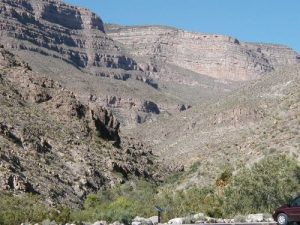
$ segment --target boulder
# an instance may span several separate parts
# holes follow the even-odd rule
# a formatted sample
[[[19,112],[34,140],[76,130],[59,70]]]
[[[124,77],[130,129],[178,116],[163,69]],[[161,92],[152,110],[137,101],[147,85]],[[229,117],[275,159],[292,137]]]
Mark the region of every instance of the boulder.
[[[92,118],[94,122],[94,125],[96,130],[102,138],[109,140],[115,141],[117,145],[120,143],[119,129],[120,125],[119,121],[116,118],[113,114],[104,108],[96,105],[91,105],[92,111],[91,109]]]
[[[201,221],[205,219],[205,214],[203,213],[198,213],[193,215],[193,219],[197,221]]]
[[[154,225],[158,224],[158,216],[153,216],[149,218],[146,220],[150,220],[153,224]]]
[[[249,214],[246,218],[246,222],[250,223],[253,222],[262,222],[264,221],[264,217],[262,213],[258,213],[260,214]]]
[[[175,218],[170,220],[169,219],[168,224],[183,224],[184,222],[184,218]]]
[[[134,221],[133,220],[132,225],[141,225],[142,223],[138,221]]]
[[[217,221],[215,222],[220,223],[225,223],[225,220],[221,218],[219,218],[215,220]]]
[[[271,214],[265,213],[263,215],[263,222],[274,222],[274,220]]]
[[[153,222],[149,219],[148,219],[141,217],[138,216],[134,218],[132,224],[133,225],[153,225]]]
[[[181,112],[186,110],[186,106],[183,104],[179,104],[177,107],[177,109]]]
[[[105,221],[98,221],[93,224],[94,225],[107,225],[107,222]]]
[[[209,217],[205,217],[205,221],[208,223],[217,223],[217,219],[215,218]]]
[[[124,224],[118,221],[116,221],[111,224],[112,225],[124,225]]]
[[[234,219],[224,219],[224,223],[235,223]]]

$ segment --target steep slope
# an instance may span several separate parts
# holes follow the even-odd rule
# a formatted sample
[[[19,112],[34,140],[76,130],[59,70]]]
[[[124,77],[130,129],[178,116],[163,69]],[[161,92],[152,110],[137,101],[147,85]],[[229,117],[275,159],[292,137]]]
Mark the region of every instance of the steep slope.
[[[153,152],[165,160],[163,164],[176,168],[178,162],[189,166],[200,159],[199,171],[186,178],[208,185],[218,172],[229,164],[237,168],[242,163],[251,163],[274,149],[280,152],[296,153],[299,140],[298,125],[299,55],[285,46],[253,43],[245,43],[229,36],[194,33],[161,26],[127,27],[116,25],[104,25],[100,18],[88,10],[66,4],[58,0],[0,0],[0,43],[29,64],[25,65],[14,60],[9,62],[10,54],[2,51],[1,86],[3,93],[1,99],[1,148],[4,152],[2,177],[4,189],[18,189],[37,192],[49,197],[52,201],[79,202],[86,194],[112,184],[121,182],[129,176],[140,176],[156,180],[161,178],[161,171],[170,172],[170,168],[160,168],[150,152],[143,150],[153,148]],[[132,145],[131,137],[148,143]],[[59,183],[59,189],[50,190],[51,183]],[[41,163],[31,165],[27,159]],[[282,147],[274,137],[287,145]],[[44,76],[30,72],[30,68]],[[64,174],[60,174],[58,168],[63,168]],[[30,150],[26,152],[27,141]],[[91,167],[100,169],[89,171]],[[9,149],[16,149],[10,154]]]
[[[55,1],[41,0],[37,1],[33,0],[14,1],[8,0],[1,0],[0,10],[1,14],[1,30],[2,42],[8,47],[12,48],[25,49],[47,55],[62,59],[78,67],[91,69],[97,74],[97,67],[119,68],[126,70],[132,70],[137,68],[136,62],[124,54],[121,48],[117,46],[113,40],[105,35],[102,20],[93,13],[85,9],[73,7],[65,4],[60,1]]]
[[[246,85],[240,89],[216,101],[196,106],[179,115],[162,118],[154,122],[141,125],[135,134],[137,138],[146,139],[153,148],[154,153],[161,155],[171,162],[177,161],[189,165],[193,165],[195,171],[183,182],[196,182],[202,184],[209,184],[215,180],[215,176],[223,171],[228,166],[237,169],[242,165],[250,165],[266,155],[275,154],[289,154],[300,160],[300,135],[299,131],[300,123],[300,66],[289,66],[258,80]],[[135,132],[129,129],[130,133]]]
[[[78,101],[74,93],[66,90],[58,83],[46,77],[31,71],[29,66],[16,60],[12,54],[0,47],[0,103],[1,107],[0,114],[0,191],[29,192],[41,194],[48,204],[65,203],[71,205],[80,204],[86,195],[92,192],[121,183],[132,177],[139,177],[154,181],[159,181],[171,171],[160,164],[149,148],[135,140],[119,136],[119,123],[114,116],[104,108],[95,104],[86,105]]]
[[[167,27],[157,26],[125,27],[114,25],[106,25],[105,30],[109,36],[123,44],[126,48],[131,50],[131,54],[138,57],[147,58],[154,62],[160,62],[173,64],[190,70],[197,73],[207,75],[219,79],[224,79],[242,81],[256,79],[267,73],[275,70],[281,66],[300,63],[300,59],[296,52],[286,46],[252,43],[244,43],[232,37],[222,35],[199,33],[194,33]]]
[[[102,20],[94,14],[87,10],[65,4],[61,1],[31,0],[14,1],[10,0],[0,0],[0,42],[24,60],[31,59],[28,63],[35,70],[47,75],[60,82],[69,89],[77,93],[81,100],[87,103],[92,99],[98,103],[113,110],[121,123],[131,127],[148,120],[155,119],[158,115],[156,108],[161,112],[177,113],[179,108],[183,105],[188,106],[200,101],[201,102],[231,90],[235,88],[236,84],[230,83],[221,83],[206,76],[201,76],[188,70],[173,65],[161,67],[157,63],[154,68],[151,62],[131,55],[130,51],[105,34]],[[159,77],[165,77],[162,81]],[[154,108],[148,106],[155,106]]]

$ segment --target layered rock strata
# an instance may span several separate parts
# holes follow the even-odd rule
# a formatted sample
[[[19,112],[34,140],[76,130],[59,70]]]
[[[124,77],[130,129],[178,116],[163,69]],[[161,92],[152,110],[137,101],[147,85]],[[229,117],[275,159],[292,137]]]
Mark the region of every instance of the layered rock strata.
[[[240,81],[255,79],[282,66],[292,64],[300,63],[298,54],[290,48],[284,46],[267,44],[245,43],[231,37],[222,35],[199,33],[194,33],[167,27],[155,26],[127,27],[123,27],[116,25],[106,25],[106,33],[113,39],[118,41],[130,49],[132,54],[139,57],[149,58],[153,61],[158,61],[173,64],[193,71],[197,73],[207,75],[219,79],[226,79]]]
[[[93,13],[85,9],[71,6],[60,1],[46,0],[23,0],[17,1],[13,0],[0,0],[0,31],[1,41],[7,47],[33,51],[65,60],[81,68],[88,68],[96,73],[98,67],[118,68],[126,70],[132,70],[137,69],[137,65],[135,61],[123,52],[122,50],[112,39],[105,35],[102,20]]]

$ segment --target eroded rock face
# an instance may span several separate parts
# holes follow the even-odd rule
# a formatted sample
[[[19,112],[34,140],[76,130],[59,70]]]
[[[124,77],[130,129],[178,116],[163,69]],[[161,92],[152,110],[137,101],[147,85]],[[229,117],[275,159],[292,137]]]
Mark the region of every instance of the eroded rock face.
[[[107,188],[123,182],[133,176],[158,181],[171,172],[160,164],[147,146],[126,137],[120,138],[119,133],[119,123],[113,114],[95,103],[87,105],[78,100],[75,94],[65,89],[58,83],[28,69],[25,63],[20,62],[10,53],[0,47],[0,63],[1,67],[0,82],[0,191],[29,192],[40,194],[49,205],[63,203],[74,206],[81,204],[86,195],[92,192],[96,192],[102,188]]]
[[[118,115],[121,120],[119,122],[123,125],[130,126],[134,126],[138,123],[143,123],[154,117],[158,116],[160,113],[160,107],[154,102],[148,100],[144,100],[131,98],[124,98],[120,96],[107,96],[103,98],[92,95],[90,95],[89,100],[92,104],[96,103],[102,106],[102,107],[110,109],[113,112]],[[115,117],[110,119],[107,119],[107,121],[115,121]],[[109,124],[114,124],[113,122],[109,122]],[[111,114],[107,112],[107,116]],[[100,117],[104,118],[103,116]]]
[[[34,2],[33,6],[42,18],[43,19],[52,23],[60,25],[67,28],[76,30],[85,29],[92,29],[99,30],[104,32],[103,22],[99,17],[89,11],[84,9],[80,9],[61,3],[52,1],[48,1],[44,6],[35,2]],[[41,11],[38,9],[42,9]]]
[[[223,125],[227,123],[228,124],[237,125],[241,123],[243,121],[253,121],[262,119],[264,116],[264,112],[258,108],[252,107],[254,108],[246,107],[237,107],[239,108],[234,108],[230,110],[224,111],[220,113],[212,115],[210,119],[209,120],[212,126],[213,125]]]
[[[291,49],[284,46],[276,45],[248,43],[244,43],[234,38],[228,36],[189,32],[172,28],[155,26],[133,27],[124,27],[111,25],[106,27],[106,31],[109,36],[125,45],[135,55],[141,57],[147,57],[153,60],[176,65],[193,71],[200,74],[204,74],[218,79],[241,80],[248,80],[258,78],[265,73],[270,72],[281,66],[286,65],[299,63],[299,56]]]
[[[116,145],[120,145],[120,137],[118,133],[119,132],[120,124],[118,120],[116,118],[112,113],[113,112],[108,112],[105,108],[101,107],[97,106],[99,107],[94,107],[91,111],[93,122],[94,120],[94,125],[97,131],[101,137],[111,140],[115,141]]]
[[[31,63],[32,68],[42,67],[41,71],[50,71],[49,76],[58,77],[51,73],[58,59],[65,61],[61,67],[64,73],[69,73],[66,64],[71,64],[80,70],[83,76],[95,75],[101,81],[103,77],[114,79],[108,86],[114,86],[114,88],[107,88],[103,95],[116,96],[117,100],[113,100],[108,104],[102,99],[96,102],[112,111],[121,123],[130,127],[134,127],[139,123],[155,120],[160,113],[166,111],[184,111],[187,105],[193,104],[199,92],[205,100],[216,93],[226,92],[234,88],[230,82],[226,85],[219,85],[213,77],[218,79],[243,80],[255,79],[283,64],[292,64],[300,60],[292,50],[281,46],[243,43],[231,37],[187,32],[171,28],[157,27],[136,27],[104,26],[101,18],[88,10],[78,7],[74,7],[57,0],[0,0],[0,43],[11,49],[25,59],[34,56],[44,55],[48,56],[46,62]],[[69,74],[58,76],[68,88],[81,95],[85,102],[91,93],[102,95],[101,90],[89,92],[82,79],[91,80],[87,78],[74,78]],[[43,91],[34,89],[34,84],[28,84],[31,90],[24,96],[32,102],[41,103],[51,100],[51,96]],[[143,92],[143,84],[151,87],[152,97],[145,96]],[[141,98],[134,93],[135,85],[139,88]],[[111,85],[122,81],[128,82],[124,85]],[[177,87],[183,89],[182,93],[174,91]],[[177,104],[187,104],[177,109]],[[76,106],[70,114],[76,114]],[[82,109],[78,106],[79,114],[82,114]],[[195,94],[191,99],[185,96]],[[198,75],[202,73],[212,77]],[[122,91],[115,91],[119,86]],[[65,102],[61,99],[56,101]]]
[[[0,191],[17,191],[26,192],[35,193],[35,190],[33,189],[31,184],[23,177],[16,175],[2,173],[0,176],[1,177],[0,186]]]
[[[85,9],[71,6],[58,1],[42,0],[24,0],[20,1],[10,0],[2,0],[0,3],[0,30],[1,42],[9,48],[34,51],[57,58],[61,58],[81,68],[94,68],[89,71],[96,73],[98,67],[118,68],[126,70],[132,70],[137,69],[137,63],[132,59],[124,54],[121,49],[112,39],[105,35],[102,20],[93,13]]]

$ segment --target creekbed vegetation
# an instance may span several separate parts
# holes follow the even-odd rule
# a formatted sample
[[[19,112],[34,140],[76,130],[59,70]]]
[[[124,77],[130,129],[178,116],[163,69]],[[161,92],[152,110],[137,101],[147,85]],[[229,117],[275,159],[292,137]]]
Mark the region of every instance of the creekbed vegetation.
[[[47,219],[54,220],[59,223],[70,222],[80,223],[81,221],[94,222],[98,220],[105,220],[109,222],[119,221],[128,225],[135,216],[149,217],[155,215],[154,205],[158,205],[165,210],[162,217],[163,223],[174,217],[187,217],[195,213],[202,212],[209,216],[220,218],[222,217],[231,218],[237,215],[243,215],[251,213],[270,213],[273,209],[286,202],[296,194],[300,183],[300,167],[295,159],[286,156],[279,155],[266,157],[252,166],[242,168],[234,173],[230,168],[226,168],[216,179],[215,184],[210,187],[200,187],[192,186],[183,190],[173,188],[167,183],[158,185],[143,181],[133,181],[123,184],[112,189],[89,195],[85,200],[82,209],[75,210],[60,206],[56,209],[50,209],[42,204],[38,196],[32,195],[14,196],[11,194],[2,194],[0,200],[0,224],[6,225],[19,224],[22,222],[40,222]],[[181,179],[184,174],[177,175],[177,179]],[[191,223],[196,221],[185,221]]]

